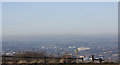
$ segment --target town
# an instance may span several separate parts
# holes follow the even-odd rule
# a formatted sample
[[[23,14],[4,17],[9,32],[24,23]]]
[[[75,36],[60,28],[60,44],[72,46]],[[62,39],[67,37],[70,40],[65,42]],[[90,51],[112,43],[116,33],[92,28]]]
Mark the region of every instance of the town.
[[[101,63],[102,60],[105,60],[102,62],[112,62],[117,63],[118,61],[117,62],[118,58],[118,49],[116,44],[116,46],[114,45],[111,46],[110,43],[109,44],[108,46],[110,47],[105,47],[108,45],[104,46],[106,45],[102,46],[102,43],[103,42],[97,41],[86,41],[88,42],[81,40],[83,41],[78,41],[78,40],[76,41],[72,40],[74,41],[70,41],[66,40],[68,41],[39,41],[41,42],[36,41],[38,42],[34,41],[32,42],[28,41],[20,42],[22,41],[17,42],[19,41],[11,41],[3,42],[3,44],[2,55],[7,56],[5,57],[9,56],[13,57],[17,55],[15,54],[24,54],[25,52],[32,51],[39,53],[39,52],[43,52],[45,53],[45,57],[50,58],[51,58],[51,56],[54,58],[59,59],[59,61],[55,61],[58,63],[60,62],[60,58],[61,59],[65,59],[64,57],[67,53],[68,58],[74,59],[75,60],[74,62],[76,61],[75,58],[77,59],[78,58],[80,59],[77,61],[81,62],[81,60],[84,60],[84,63],[91,62],[93,60],[93,56],[94,57],[98,60],[93,62],[97,63]],[[116,41],[112,41],[113,42],[111,43],[116,43]],[[107,41],[106,43],[110,42],[111,42],[111,41]],[[64,62],[61,60],[62,64]],[[100,45],[97,44],[101,43]],[[104,40],[104,42],[103,45],[105,42]],[[31,55],[30,57],[32,57]],[[81,43],[83,44],[80,44]]]

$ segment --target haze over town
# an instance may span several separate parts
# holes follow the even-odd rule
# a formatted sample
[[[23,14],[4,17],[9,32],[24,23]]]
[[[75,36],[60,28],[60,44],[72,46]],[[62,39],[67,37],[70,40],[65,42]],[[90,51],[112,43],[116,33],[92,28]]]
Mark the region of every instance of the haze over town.
[[[68,53],[72,58],[76,58],[75,50],[78,49],[79,55],[78,53],[78,58],[83,57],[85,61],[90,61],[91,59],[91,55],[95,55],[95,57],[99,58],[99,57],[107,61],[117,62],[118,60],[118,17],[117,19],[118,12],[117,3],[113,2],[106,3],[100,2],[102,3],[97,2],[93,3],[85,2],[77,2],[70,3],[64,2],[53,2],[55,3],[49,2],[50,3],[45,2],[33,3],[34,2],[26,3],[17,3],[13,2],[15,3],[3,3],[3,11],[2,15],[3,19],[3,26],[2,35],[3,40],[2,45],[2,53],[3,55],[14,56],[17,52],[22,50],[27,51],[31,50],[38,51],[43,51],[47,53],[46,57],[48,57],[52,54],[56,57],[60,56],[58,55],[63,55],[67,52],[70,52]]]

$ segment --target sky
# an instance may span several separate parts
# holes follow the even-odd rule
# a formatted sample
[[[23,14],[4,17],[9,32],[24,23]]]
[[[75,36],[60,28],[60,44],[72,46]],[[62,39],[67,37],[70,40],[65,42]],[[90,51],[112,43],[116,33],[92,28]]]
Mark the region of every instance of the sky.
[[[2,3],[0,1],[0,44],[2,41]]]
[[[7,37],[14,36],[18,37],[21,36],[45,36],[64,35],[102,35],[116,35],[118,32],[118,11],[117,2],[79,2],[67,2],[53,2],[55,3],[49,2],[31,2],[27,3],[22,2],[16,3],[18,2],[11,3],[7,3],[7,2],[2,4],[2,21],[3,19],[2,28],[3,36]]]

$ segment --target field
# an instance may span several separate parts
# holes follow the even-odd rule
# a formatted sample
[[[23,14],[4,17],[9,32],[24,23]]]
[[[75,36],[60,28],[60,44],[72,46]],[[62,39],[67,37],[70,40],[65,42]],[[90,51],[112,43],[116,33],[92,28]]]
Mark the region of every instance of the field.
[[[61,63],[55,64],[57,63],[53,63],[49,64],[51,63],[47,64],[41,64],[37,63],[27,64],[28,63],[17,64],[13,63],[15,64],[1,64],[4,65],[120,65],[118,64],[69,64],[71,63],[65,64]]]

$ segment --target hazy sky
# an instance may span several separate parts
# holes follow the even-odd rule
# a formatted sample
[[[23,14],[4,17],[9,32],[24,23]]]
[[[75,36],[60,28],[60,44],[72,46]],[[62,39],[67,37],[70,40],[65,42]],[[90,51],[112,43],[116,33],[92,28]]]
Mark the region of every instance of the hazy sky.
[[[116,3],[110,2],[112,3],[94,3],[88,2],[90,3],[82,3],[84,2],[78,3],[41,3],[37,3],[33,2],[35,3],[3,3],[3,11],[2,15],[3,19],[3,35],[7,36],[11,36],[32,35],[69,35],[99,35],[104,34],[102,35],[111,34],[117,34],[118,30],[118,18],[117,1]]]

